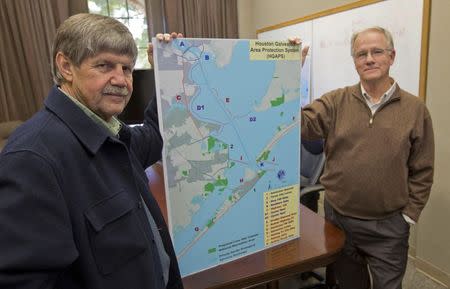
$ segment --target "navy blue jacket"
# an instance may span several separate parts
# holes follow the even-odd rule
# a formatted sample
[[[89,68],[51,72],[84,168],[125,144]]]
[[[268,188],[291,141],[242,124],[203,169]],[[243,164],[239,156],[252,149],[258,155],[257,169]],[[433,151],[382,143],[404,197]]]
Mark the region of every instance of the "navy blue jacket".
[[[0,288],[115,289],[165,289],[157,250],[140,195],[145,201],[159,229],[167,252],[171,258],[171,262],[168,288],[183,288],[178,266],[167,228],[157,203],[150,193],[144,169],[161,158],[162,139],[155,124],[150,120],[151,110],[147,109],[145,126],[132,128],[123,125],[118,139],[111,136],[107,129],[97,124],[54,86],[45,102],[45,107],[14,132],[0,156]]]

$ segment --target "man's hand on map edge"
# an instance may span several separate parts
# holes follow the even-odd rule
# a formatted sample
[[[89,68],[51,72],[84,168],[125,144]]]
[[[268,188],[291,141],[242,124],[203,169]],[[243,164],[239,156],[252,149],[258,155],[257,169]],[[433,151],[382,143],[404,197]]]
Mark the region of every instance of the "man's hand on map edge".
[[[173,39],[179,38],[183,38],[183,34],[182,33],[172,32],[171,34],[165,33],[164,34],[160,33],[156,34],[156,36],[155,36],[159,41],[163,41],[167,43],[171,41]],[[153,67],[154,63],[153,54],[153,47],[152,43],[149,43],[148,45],[147,52],[148,60],[151,66]]]
[[[288,40],[291,44],[298,45],[299,45],[303,42],[302,41],[299,37],[289,37]],[[307,44],[302,50],[302,66],[303,66],[307,55],[310,47]]]

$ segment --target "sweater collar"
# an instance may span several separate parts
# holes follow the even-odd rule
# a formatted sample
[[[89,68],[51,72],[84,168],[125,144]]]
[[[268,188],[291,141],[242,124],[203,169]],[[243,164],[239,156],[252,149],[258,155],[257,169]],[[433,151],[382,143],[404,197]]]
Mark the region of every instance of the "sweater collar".
[[[366,100],[363,95],[363,93],[361,89],[361,82],[358,82],[358,83],[350,87],[351,92],[353,96],[359,99],[364,102],[366,102]],[[401,99],[400,88],[397,82],[395,82],[395,87],[393,93],[392,91],[392,95],[388,101],[391,101]]]
[[[360,82],[360,86],[362,94],[369,106],[372,105],[379,105],[387,101],[391,98],[394,93],[396,89],[396,82],[392,79],[393,82],[392,83],[388,90],[383,94],[377,103],[373,103],[371,97],[364,88],[364,87]]]

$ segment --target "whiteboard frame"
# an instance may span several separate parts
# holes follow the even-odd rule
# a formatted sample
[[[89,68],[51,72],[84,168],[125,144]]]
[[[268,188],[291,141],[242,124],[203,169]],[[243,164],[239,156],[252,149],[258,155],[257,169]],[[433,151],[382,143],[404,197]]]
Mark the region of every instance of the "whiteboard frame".
[[[428,63],[429,36],[430,22],[431,0],[423,0],[421,43],[419,78],[419,98],[425,102],[426,98],[427,77]],[[339,13],[353,9],[381,2],[387,0],[361,0],[315,13],[302,17],[259,29],[255,32],[257,36],[262,33],[294,25],[300,23]]]

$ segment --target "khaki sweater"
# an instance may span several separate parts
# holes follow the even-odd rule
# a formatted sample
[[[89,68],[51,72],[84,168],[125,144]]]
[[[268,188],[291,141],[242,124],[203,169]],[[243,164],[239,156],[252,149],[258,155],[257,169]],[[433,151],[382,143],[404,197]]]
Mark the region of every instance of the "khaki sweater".
[[[424,103],[416,97],[397,87],[391,98],[377,110],[373,116],[361,92],[360,84],[329,92],[303,109],[301,115],[302,138],[310,140],[320,138],[325,139],[326,163],[321,181],[325,188],[325,197],[332,207],[342,214],[347,216],[364,219],[380,219],[401,211],[416,222],[429,196],[433,179],[434,155],[434,138],[431,117]]]

